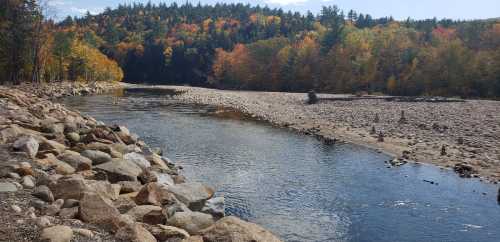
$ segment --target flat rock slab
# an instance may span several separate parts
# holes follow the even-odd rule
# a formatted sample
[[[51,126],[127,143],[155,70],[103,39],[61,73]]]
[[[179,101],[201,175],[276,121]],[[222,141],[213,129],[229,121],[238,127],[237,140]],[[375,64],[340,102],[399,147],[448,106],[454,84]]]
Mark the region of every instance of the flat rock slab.
[[[0,192],[16,192],[18,190],[16,186],[12,183],[4,182],[0,182]]]

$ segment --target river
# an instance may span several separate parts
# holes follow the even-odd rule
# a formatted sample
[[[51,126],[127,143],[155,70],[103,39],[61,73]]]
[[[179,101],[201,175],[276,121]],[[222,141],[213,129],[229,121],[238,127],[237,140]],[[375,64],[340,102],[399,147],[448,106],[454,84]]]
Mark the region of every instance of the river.
[[[66,98],[63,103],[108,124],[123,124],[149,144],[163,149],[166,156],[184,168],[182,172],[189,180],[203,182],[215,188],[226,200],[226,213],[263,225],[287,241],[465,241],[500,241],[500,207],[496,200],[497,186],[483,183],[473,179],[462,179],[452,172],[428,165],[412,164],[390,169],[385,163],[390,157],[370,149],[350,144],[326,145],[314,138],[247,119],[235,113],[221,113],[219,108],[181,104],[164,92],[145,90],[135,90],[113,95],[108,95]]]

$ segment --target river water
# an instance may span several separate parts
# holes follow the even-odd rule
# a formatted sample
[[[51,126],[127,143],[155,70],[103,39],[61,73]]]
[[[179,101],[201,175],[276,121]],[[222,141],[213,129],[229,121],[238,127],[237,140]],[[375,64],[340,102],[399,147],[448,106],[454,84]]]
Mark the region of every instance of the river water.
[[[500,207],[496,200],[497,186],[470,179],[462,179],[452,172],[427,165],[412,164],[396,168],[388,168],[385,163],[390,157],[369,149],[349,144],[329,146],[313,138],[258,122],[242,119],[240,115],[219,115],[221,110],[213,107],[180,104],[161,91],[135,90],[113,95],[68,98],[63,101],[67,106],[81,111],[109,124],[123,124],[153,146],[161,147],[170,159],[184,167],[183,173],[189,180],[203,182],[215,188],[226,200],[226,213],[263,225],[287,241],[413,241],[417,242],[472,241],[500,241]]]

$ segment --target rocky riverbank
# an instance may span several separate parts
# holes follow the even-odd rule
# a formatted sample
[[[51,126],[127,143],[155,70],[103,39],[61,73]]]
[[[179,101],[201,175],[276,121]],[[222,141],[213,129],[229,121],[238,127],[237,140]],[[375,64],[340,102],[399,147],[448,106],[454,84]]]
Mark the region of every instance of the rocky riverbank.
[[[150,147],[123,126],[107,125],[38,96],[52,96],[50,91],[33,92],[29,93],[7,87],[0,87],[0,241],[138,241],[142,242],[157,241],[205,241],[280,241],[276,236],[259,226],[224,214],[224,198],[214,196],[213,189],[203,184],[187,181],[180,173],[181,168],[162,155],[161,150]],[[60,93],[65,96],[74,92],[69,87],[57,90],[68,90]]]
[[[111,92],[114,90],[122,88],[122,84],[118,82],[55,82],[51,83],[23,83],[19,85],[11,86],[7,86],[10,88],[21,90],[28,93],[34,94],[39,97],[50,99],[54,99],[61,98],[67,96],[79,96],[97,94],[101,94]]]
[[[396,159],[386,162],[390,165],[400,165],[410,162],[430,163],[441,167],[455,170],[461,177],[478,177],[497,183],[500,177],[500,102],[496,101],[468,100],[464,102],[420,102],[388,101],[384,99],[375,99],[350,100],[344,95],[336,95],[322,94],[318,96],[322,99],[328,99],[313,105],[306,105],[308,94],[296,93],[248,92],[240,91],[225,91],[201,88],[169,86],[157,87],[173,89],[180,93],[177,97],[181,102],[221,106],[239,110],[257,119],[264,120],[281,127],[286,127],[307,134],[313,135],[330,143],[346,141],[368,146],[393,155]]]

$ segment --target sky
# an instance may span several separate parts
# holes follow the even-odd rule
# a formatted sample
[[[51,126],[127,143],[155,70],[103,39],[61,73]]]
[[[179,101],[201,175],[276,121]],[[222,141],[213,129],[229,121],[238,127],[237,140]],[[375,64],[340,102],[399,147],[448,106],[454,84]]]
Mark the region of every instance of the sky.
[[[423,19],[437,17],[438,19],[447,18],[464,20],[494,18],[500,17],[500,0],[256,0],[252,1],[244,0],[188,0],[193,3],[212,4],[218,2],[238,2],[249,3],[253,5],[267,5],[270,7],[278,7],[286,10],[299,11],[303,13],[310,11],[314,13],[319,13],[321,6],[328,5],[336,5],[345,11],[352,9],[360,13],[370,14],[374,17],[392,16],[396,19],[402,20],[410,17],[414,19]],[[126,3],[141,2],[146,3],[150,1],[153,3],[165,2],[170,3],[176,0],[44,0],[48,2],[52,13],[56,19],[61,19],[68,15],[76,16],[80,16],[88,11],[93,14],[101,12],[107,7],[113,8],[117,6],[121,3]],[[183,3],[187,0],[181,0],[177,3]]]

